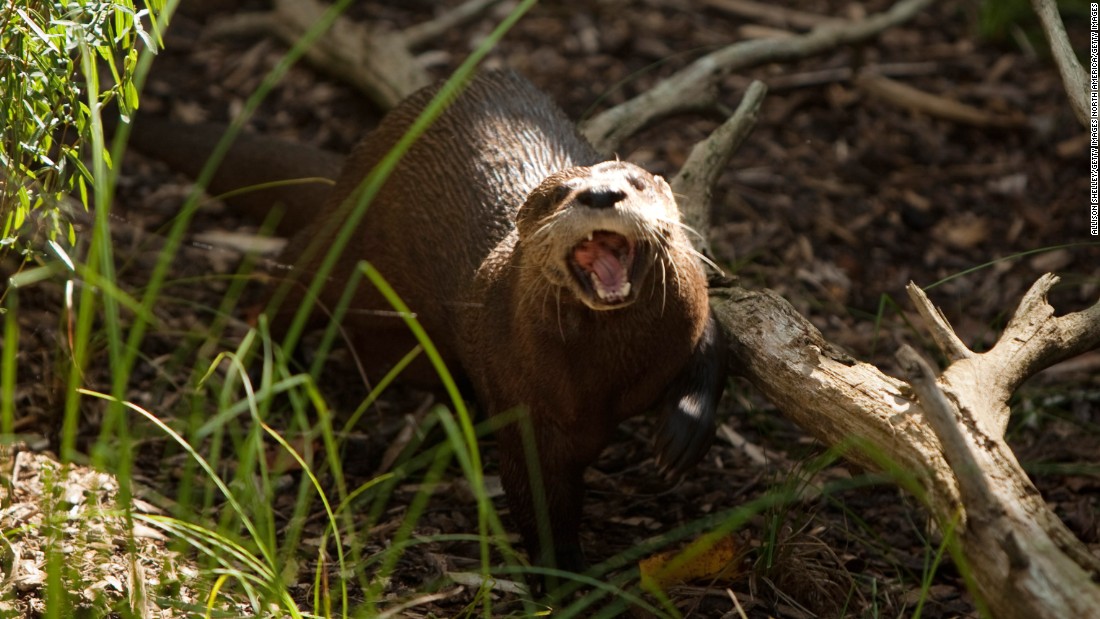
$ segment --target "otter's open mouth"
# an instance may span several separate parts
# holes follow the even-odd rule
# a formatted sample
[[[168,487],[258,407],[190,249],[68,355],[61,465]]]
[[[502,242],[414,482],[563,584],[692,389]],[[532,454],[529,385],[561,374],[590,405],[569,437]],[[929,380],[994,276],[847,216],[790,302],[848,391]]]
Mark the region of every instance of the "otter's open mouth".
[[[614,306],[623,304],[630,298],[635,260],[635,242],[618,233],[604,230],[598,230],[590,233],[586,239],[579,242],[572,249],[568,258],[569,265],[581,289],[587,293],[593,301],[605,306]]]

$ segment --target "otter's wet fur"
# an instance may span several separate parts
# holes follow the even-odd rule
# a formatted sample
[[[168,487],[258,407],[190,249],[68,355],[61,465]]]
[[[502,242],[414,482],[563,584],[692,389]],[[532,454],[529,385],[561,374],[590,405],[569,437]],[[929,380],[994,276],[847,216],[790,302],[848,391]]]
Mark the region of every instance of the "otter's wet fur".
[[[668,183],[637,166],[601,157],[546,95],[512,72],[481,72],[411,147],[378,193],[321,292],[319,303],[334,308],[361,259],[372,262],[417,316],[452,369],[469,379],[480,407],[491,416],[521,409],[529,420],[537,456],[528,459],[517,424],[498,430],[501,474],[512,514],[533,561],[572,570],[585,566],[578,533],[582,517],[583,473],[607,445],[616,426],[626,418],[653,410],[659,416],[657,458],[668,470],[684,471],[704,454],[714,434],[714,412],[725,380],[725,346],[709,310],[705,275],[684,229]],[[439,89],[431,86],[402,101],[348,156],[333,190],[314,202],[288,197],[288,214],[305,225],[292,236],[282,261],[295,266],[296,276],[309,281],[322,257],[308,257],[311,243],[328,248],[338,231],[340,207],[401,138]],[[358,355],[373,366],[392,364],[416,344],[402,320],[371,285],[361,282],[342,325]],[[248,168],[262,167],[265,155],[284,161],[296,151],[274,153],[269,144],[251,155]],[[274,323],[284,325],[298,304],[290,302]],[[537,462],[541,488],[532,484],[527,462]],[[300,148],[298,158],[323,160]],[[539,504],[547,505],[547,519],[535,512]],[[282,179],[288,176],[283,166],[271,165]],[[143,125],[139,119],[134,136],[140,140]],[[222,168],[232,173],[234,154]],[[318,174],[307,165],[303,175]],[[237,151],[248,151],[246,138]]]

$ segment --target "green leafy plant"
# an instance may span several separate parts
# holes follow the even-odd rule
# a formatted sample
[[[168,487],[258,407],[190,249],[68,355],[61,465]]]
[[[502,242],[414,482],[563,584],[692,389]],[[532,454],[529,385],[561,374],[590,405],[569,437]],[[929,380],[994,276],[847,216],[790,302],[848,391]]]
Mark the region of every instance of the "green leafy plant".
[[[0,247],[21,246],[26,249],[29,238],[66,236],[70,243],[76,240],[73,226],[62,214],[62,200],[69,194],[77,194],[84,208],[88,208],[88,187],[92,177],[80,158],[83,145],[92,143],[93,117],[99,113],[92,107],[116,99],[120,113],[128,116],[137,105],[139,95],[133,79],[138,64],[139,40],[148,49],[155,49],[159,37],[155,25],[163,0],[149,0],[139,11],[131,0],[70,1],[7,0],[0,8],[0,93],[0,235]],[[94,61],[111,73],[114,86],[102,91],[87,87],[92,80],[85,69]],[[152,33],[145,31],[141,18],[151,18]],[[33,213],[34,225],[27,225]]]

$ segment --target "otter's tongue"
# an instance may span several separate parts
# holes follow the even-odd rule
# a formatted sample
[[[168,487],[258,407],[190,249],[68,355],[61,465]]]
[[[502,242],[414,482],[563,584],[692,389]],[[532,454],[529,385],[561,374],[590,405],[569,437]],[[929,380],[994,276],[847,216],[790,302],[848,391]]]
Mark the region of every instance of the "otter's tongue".
[[[630,287],[628,265],[633,261],[633,246],[623,235],[607,231],[597,231],[592,233],[591,238],[576,245],[573,250],[573,258],[578,266],[588,275],[599,298],[604,301],[615,302],[623,300],[630,293]]]

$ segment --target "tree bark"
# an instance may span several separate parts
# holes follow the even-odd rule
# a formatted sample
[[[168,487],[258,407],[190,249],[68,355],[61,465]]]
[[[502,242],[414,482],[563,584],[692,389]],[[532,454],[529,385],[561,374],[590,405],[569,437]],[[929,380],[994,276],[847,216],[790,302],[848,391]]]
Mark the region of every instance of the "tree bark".
[[[911,475],[911,488],[944,530],[957,536],[964,573],[969,573],[975,592],[994,617],[1018,618],[1055,617],[1100,617],[1100,562],[1049,509],[1004,441],[1008,398],[1023,379],[1059,360],[1100,346],[1100,302],[1084,311],[1055,318],[1045,296],[1058,278],[1047,274],[1032,287],[996,346],[979,355],[965,349],[940,315],[914,285],[909,291],[925,316],[940,316],[934,323],[952,363],[938,378],[911,348],[899,353],[909,382],[890,377],[836,349],[789,304],[773,292],[731,288],[715,290],[713,308],[727,334],[736,369],[785,414],[825,444],[851,446],[845,455],[858,464],[902,476]]]

